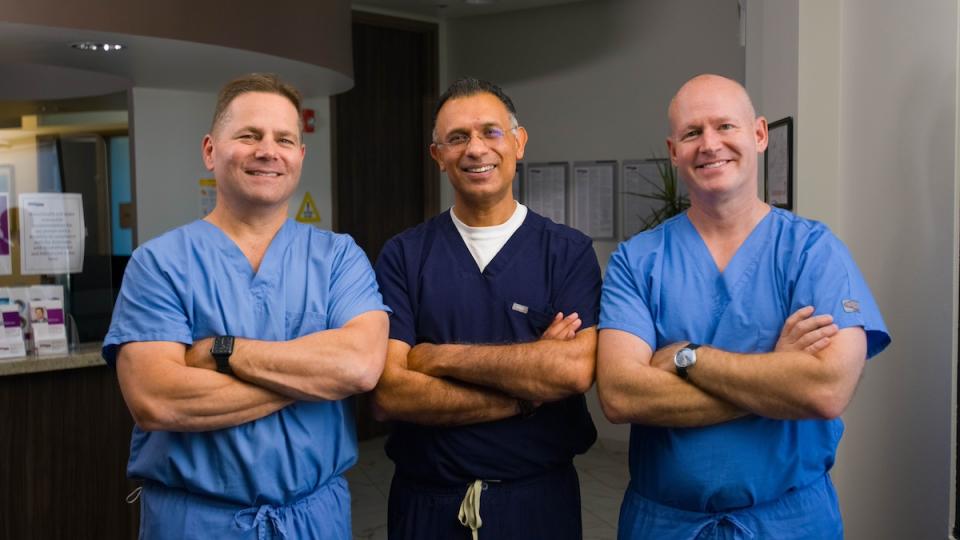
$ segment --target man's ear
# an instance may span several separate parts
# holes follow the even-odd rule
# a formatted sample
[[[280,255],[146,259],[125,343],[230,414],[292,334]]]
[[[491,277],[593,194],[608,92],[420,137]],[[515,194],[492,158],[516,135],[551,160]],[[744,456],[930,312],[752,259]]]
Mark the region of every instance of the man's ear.
[[[754,128],[757,145],[757,150],[759,154],[765,151],[769,143],[768,132],[768,123],[764,116],[760,116],[756,119]]]
[[[675,168],[677,164],[676,159],[676,148],[671,137],[666,137],[666,144],[668,149],[668,153],[671,163]]]
[[[440,153],[440,149],[436,143],[431,143],[429,148],[431,156],[438,165],[441,172],[446,172],[445,166],[441,158]]]
[[[528,140],[528,134],[526,130],[523,126],[516,127],[516,136],[517,146],[516,159],[518,160],[522,159],[525,151],[525,146]]]
[[[202,157],[204,164],[208,170],[212,171],[214,166],[213,152],[214,152],[212,135],[208,134],[203,137],[201,145]]]

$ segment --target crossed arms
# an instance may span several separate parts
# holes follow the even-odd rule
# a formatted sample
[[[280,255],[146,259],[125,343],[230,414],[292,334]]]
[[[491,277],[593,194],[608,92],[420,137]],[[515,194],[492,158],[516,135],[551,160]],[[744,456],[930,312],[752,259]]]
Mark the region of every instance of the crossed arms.
[[[625,422],[674,427],[694,427],[716,424],[751,414],[780,419],[831,418],[839,416],[849,403],[861,375],[866,356],[866,338],[862,327],[838,329],[829,315],[813,316],[813,307],[806,307],[797,311],[786,320],[774,351],[766,354],[737,354],[706,346],[697,348],[697,365],[689,370],[687,379],[680,378],[675,372],[673,356],[686,342],[674,343],[655,351],[644,341],[630,333],[611,329],[601,330],[598,345],[597,378],[599,396],[606,416],[613,422]]]
[[[597,336],[595,328],[579,330],[582,323],[576,313],[565,316],[559,312],[539,340],[527,343],[504,345],[419,344],[413,347],[403,341],[391,339],[388,345],[386,366],[374,392],[374,416],[380,420],[394,419],[428,425],[461,425],[497,420],[517,415],[521,410],[521,399],[537,405],[585,392],[593,384]]]
[[[122,393],[136,423],[142,430],[187,431],[206,431],[239,425],[271,414],[297,400],[335,400],[373,388],[383,368],[388,330],[387,313],[380,311],[369,311],[356,316],[340,328],[321,331],[287,341],[274,342],[237,338],[230,361],[234,376],[218,373],[210,351],[213,337],[197,340],[192,346],[171,342],[129,342],[119,348],[116,367]]]

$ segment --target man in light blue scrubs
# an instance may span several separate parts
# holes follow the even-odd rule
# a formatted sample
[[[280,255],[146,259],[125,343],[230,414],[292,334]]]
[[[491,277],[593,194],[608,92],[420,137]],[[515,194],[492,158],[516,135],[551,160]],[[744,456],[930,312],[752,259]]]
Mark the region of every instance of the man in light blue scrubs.
[[[690,193],[691,209],[623,243],[611,257],[603,285],[598,352],[598,389],[605,413],[613,422],[631,422],[630,483],[620,512],[620,539],[839,539],[844,535],[837,498],[829,476],[844,425],[838,417],[849,404],[867,359],[883,350],[891,342],[875,301],[845,246],[822,224],[767,205],[757,197],[757,156],[767,148],[767,120],[756,115],[745,89],[734,80],[704,74],[686,82],[670,103],[669,155]]]
[[[221,89],[210,133],[203,138],[202,157],[217,181],[217,205],[208,216],[149,241],[135,251],[128,265],[103,350],[104,359],[116,367],[121,389],[136,424],[132,437],[128,475],[142,480],[140,537],[146,539],[273,538],[350,540],[350,497],[343,474],[356,460],[356,437],[352,414],[342,399],[373,388],[382,370],[386,352],[388,320],[369,262],[351,238],[290,221],[287,207],[298,183],[305,149],[301,136],[299,93],[274,76],[254,74],[234,80]]]

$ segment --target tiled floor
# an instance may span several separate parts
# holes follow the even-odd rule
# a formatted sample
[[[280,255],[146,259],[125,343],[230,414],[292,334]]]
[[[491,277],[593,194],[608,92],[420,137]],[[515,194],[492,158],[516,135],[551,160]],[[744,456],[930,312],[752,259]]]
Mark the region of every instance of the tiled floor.
[[[620,503],[629,478],[627,467],[626,443],[611,441],[598,441],[585,455],[577,457],[575,461],[581,483],[582,513],[585,540],[614,540]],[[358,463],[347,475],[350,485],[352,500],[353,532],[355,540],[386,540],[386,519],[387,497],[394,464],[383,453],[383,438],[361,442]]]

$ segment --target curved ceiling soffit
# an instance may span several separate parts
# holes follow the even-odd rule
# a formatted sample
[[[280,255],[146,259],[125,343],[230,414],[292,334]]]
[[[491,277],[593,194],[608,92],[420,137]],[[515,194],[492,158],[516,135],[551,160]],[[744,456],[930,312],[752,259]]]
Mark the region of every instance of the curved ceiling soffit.
[[[57,66],[63,69],[59,86],[92,89],[97,74],[103,75],[102,87],[115,92],[120,85],[203,91],[215,91],[233,76],[253,71],[278,73],[308,97],[328,96],[348,90],[352,85],[351,15],[349,3],[340,0],[308,3],[298,7],[298,12],[278,17],[263,14],[263,5],[244,0],[232,2],[228,13],[220,12],[206,3],[195,3],[188,8],[185,0],[168,0],[162,3],[130,2],[123,0],[96,3],[80,2],[64,5],[52,0],[33,0],[30,5],[6,6],[0,18],[0,80],[10,81],[34,73],[38,84],[54,74],[42,67]],[[118,52],[93,53],[72,49],[69,44],[80,41],[121,42],[128,48]],[[4,85],[0,85],[0,98],[8,99]]]

